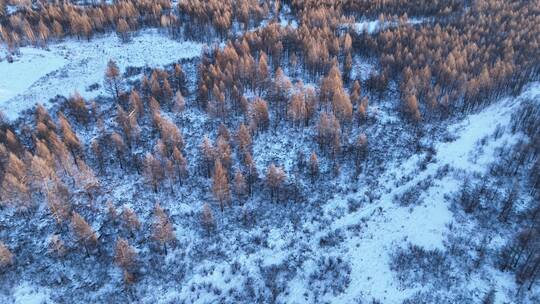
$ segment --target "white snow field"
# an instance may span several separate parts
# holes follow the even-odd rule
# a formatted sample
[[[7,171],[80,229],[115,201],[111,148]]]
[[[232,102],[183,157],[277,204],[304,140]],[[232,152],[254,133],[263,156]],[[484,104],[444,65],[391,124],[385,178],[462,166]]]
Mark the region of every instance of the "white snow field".
[[[88,41],[71,39],[55,44],[51,44],[46,50],[32,47],[23,47],[13,63],[3,60],[0,64],[0,108],[9,119],[15,119],[20,112],[33,106],[37,103],[45,104],[57,95],[69,96],[77,91],[85,98],[93,98],[104,93],[102,87],[104,73],[108,60],[112,59],[116,61],[122,72],[129,66],[136,67],[151,67],[162,66],[182,59],[195,57],[200,55],[203,45],[192,41],[179,41],[173,40],[153,29],[142,31],[132,37],[131,41],[123,43],[114,32]],[[94,90],[88,90],[92,84],[99,84],[101,88]]]

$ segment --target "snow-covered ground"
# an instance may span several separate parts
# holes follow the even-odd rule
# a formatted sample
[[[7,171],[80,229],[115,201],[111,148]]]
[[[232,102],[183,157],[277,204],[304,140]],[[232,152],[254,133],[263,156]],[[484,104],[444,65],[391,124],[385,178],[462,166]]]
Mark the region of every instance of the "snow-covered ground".
[[[14,304],[40,304],[53,303],[49,296],[50,290],[46,289],[40,288],[35,287],[26,282],[13,289]]]
[[[389,171],[380,177],[378,183],[381,187],[381,197],[357,211],[336,218],[337,210],[346,210],[349,198],[366,202],[362,195],[352,194],[345,196],[336,196],[324,206],[325,217],[333,224],[313,236],[314,242],[329,231],[347,231],[350,226],[361,225],[360,231],[351,233],[338,250],[351,265],[350,283],[347,290],[336,298],[328,298],[333,303],[352,303],[359,299],[377,299],[385,303],[400,303],[425,287],[404,289],[395,278],[395,274],[390,268],[390,254],[398,248],[404,247],[411,243],[422,247],[428,250],[437,249],[444,251],[444,242],[449,232],[447,226],[453,222],[453,217],[448,196],[458,191],[464,177],[477,172],[487,172],[489,164],[495,160],[495,151],[504,144],[516,142],[518,136],[511,133],[509,128],[511,113],[517,109],[522,98],[540,95],[540,84],[536,83],[528,88],[520,97],[504,99],[469,117],[448,127],[448,132],[456,137],[453,141],[436,143],[434,160],[422,172],[418,173],[418,165],[422,155],[414,155],[406,161],[394,164]],[[406,190],[413,190],[418,183],[429,180],[434,180],[424,191],[416,191],[414,206],[400,206],[394,197],[400,197]],[[513,277],[491,268],[490,272],[498,290],[513,290],[507,287],[513,285]],[[294,293],[289,303],[304,303],[293,296],[309,291],[309,286],[295,281],[294,287],[303,291]],[[464,286],[476,295],[483,295],[483,290],[474,289],[483,286],[482,282],[463,282]],[[497,129],[506,130],[504,134],[496,139],[479,146],[481,140],[494,134]],[[436,178],[437,172],[446,166],[450,167],[450,173],[440,178]],[[497,297],[502,301],[505,297],[503,292]],[[306,223],[306,229],[312,223]]]
[[[21,55],[15,56],[15,62],[9,64],[6,59],[0,63],[0,74],[4,76],[0,80],[0,108],[8,118],[13,119],[23,110],[30,108],[37,103],[46,103],[57,95],[69,96],[76,91],[86,98],[93,98],[104,93],[102,86],[104,73],[109,59],[115,60],[123,73],[127,67],[162,66],[182,59],[195,57],[200,55],[203,45],[192,41],[178,41],[170,39],[167,35],[158,34],[156,30],[146,30],[137,34],[127,43],[122,43],[115,33],[87,41],[70,39],[59,43],[50,45],[47,49],[39,49],[31,47],[24,47],[20,49]],[[90,90],[89,86],[98,84],[100,89]]]
[[[365,32],[369,34],[373,34],[387,28],[399,26],[400,23],[396,21],[386,21],[382,22],[378,20],[363,20],[355,23],[354,26],[355,30],[359,33]],[[424,19],[420,18],[418,19],[408,19],[406,23],[413,25],[424,23],[428,19]]]
[[[32,47],[24,47],[20,49],[20,55],[15,62],[11,63],[6,60],[0,61],[0,72],[4,75],[0,79],[0,101],[5,102],[24,92],[36,82],[50,73],[61,68],[67,64],[67,59],[60,54]]]
[[[363,303],[375,299],[385,303],[401,303],[419,291],[430,292],[431,284],[403,287],[391,266],[392,253],[411,244],[430,250],[445,251],[451,225],[457,223],[450,197],[458,191],[465,177],[486,173],[499,148],[517,141],[520,136],[510,132],[511,114],[519,108],[522,98],[540,98],[540,83],[528,87],[520,97],[503,99],[448,126],[442,136],[425,136],[424,141],[435,150],[429,161],[421,165],[427,157],[426,151],[396,159],[392,158],[392,152],[402,147],[390,146],[386,160],[374,176],[363,176],[358,181],[350,177],[351,168],[343,168],[346,174],[310,193],[305,205],[273,203],[263,196],[252,199],[243,207],[237,206],[216,215],[220,231],[214,236],[200,236],[195,224],[203,197],[198,185],[186,191],[184,201],[162,201],[175,219],[175,230],[180,246],[171,249],[163,262],[165,268],[179,277],[163,283],[163,277],[149,269],[140,286],[149,294],[139,303],[214,303],[233,298],[234,293],[245,295],[252,289],[267,293],[271,284],[287,289],[278,291],[277,303]],[[160,66],[185,58],[199,57],[203,44],[171,40],[153,30],[146,30],[136,35],[129,43],[121,43],[114,33],[88,41],[69,40],[50,46],[47,50],[28,47],[22,48],[14,63],[0,62],[0,73],[7,76],[0,79],[0,108],[10,118],[16,118],[20,112],[38,103],[44,103],[58,94],[67,96],[76,91],[90,99],[105,93],[102,88],[103,76],[108,59],[115,60],[123,72],[127,67]],[[315,143],[303,147],[302,142],[311,142],[314,132],[300,130],[292,131],[285,124],[277,129],[255,136],[254,153],[260,173],[264,174],[267,164],[276,160],[292,178],[298,151],[303,151],[305,155],[316,149]],[[485,265],[485,277],[461,275],[460,288],[477,300],[484,294],[488,282],[498,291],[497,303],[513,301],[504,292],[514,290],[512,275],[500,272],[491,265]],[[182,124],[187,146],[186,157],[195,159],[208,117],[198,110],[188,109]],[[115,196],[142,215],[150,214],[141,200],[151,201],[145,191],[138,192],[132,179],[126,177],[107,184]],[[61,297],[53,288],[39,288],[24,282],[12,289],[9,297],[0,301],[23,303],[51,302],[52,296]],[[374,127],[379,133],[373,135],[374,141],[383,140],[393,134],[383,134],[387,125],[398,124],[408,126],[400,116],[375,103],[370,104],[369,112],[380,111]],[[376,63],[356,56],[352,76],[365,81],[376,67]],[[391,26],[399,26],[394,22],[363,21],[356,24],[357,31],[372,33]],[[258,210],[260,216],[254,226],[240,227],[240,208]],[[318,284],[334,284],[331,271],[338,272],[337,278],[347,278],[347,284],[340,284],[341,291],[323,292]],[[343,263],[322,270],[319,261],[335,258]],[[320,241],[336,231],[338,235],[327,248]],[[121,281],[119,270],[113,268],[110,280],[114,283]],[[323,157],[321,167],[329,177],[330,165]],[[412,192],[412,202],[401,204],[403,197]],[[295,223],[281,214],[297,216],[302,219]],[[425,20],[408,20],[414,25]],[[471,221],[469,230],[472,234],[475,223]],[[94,84],[100,85],[96,90],[88,90]],[[351,209],[351,201],[359,203]],[[34,273],[25,273],[25,280]],[[499,131],[502,135],[490,137]]]

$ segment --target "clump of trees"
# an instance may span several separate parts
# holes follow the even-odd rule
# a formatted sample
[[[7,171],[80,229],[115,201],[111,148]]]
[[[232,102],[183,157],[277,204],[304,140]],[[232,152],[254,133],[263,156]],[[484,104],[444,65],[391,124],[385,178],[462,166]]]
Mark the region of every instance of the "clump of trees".
[[[122,40],[127,41],[129,37],[129,32],[144,26],[159,26],[167,28],[177,25],[178,18],[170,13],[171,2],[167,0],[152,1],[148,0],[125,0],[111,3],[104,2],[96,3],[90,6],[79,5],[71,1],[53,2],[41,2],[37,5],[29,5],[8,16],[5,9],[5,1],[0,7],[0,40],[11,48],[15,48],[19,46],[28,44],[45,45],[52,40],[59,40],[66,36],[74,36],[80,39],[90,40],[95,34],[110,31],[116,31]]]

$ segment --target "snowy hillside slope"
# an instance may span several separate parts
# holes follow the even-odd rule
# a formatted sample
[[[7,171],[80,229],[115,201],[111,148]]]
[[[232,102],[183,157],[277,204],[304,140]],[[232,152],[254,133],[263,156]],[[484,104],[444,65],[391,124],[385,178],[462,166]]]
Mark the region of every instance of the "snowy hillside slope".
[[[451,302],[455,298],[461,298],[460,303],[478,303],[491,288],[497,290],[495,303],[505,303],[512,299],[515,284],[511,275],[500,271],[491,264],[484,265],[481,276],[468,276],[459,264],[459,257],[453,257],[448,248],[450,239],[471,236],[481,242],[481,236],[475,236],[476,225],[472,223],[459,229],[452,227],[459,224],[454,217],[452,196],[458,191],[465,177],[487,171],[490,164],[496,160],[499,147],[513,144],[521,136],[510,132],[510,119],[524,98],[540,98],[540,84],[535,83],[516,98],[506,98],[449,125],[441,138],[431,143],[434,148],[433,156],[426,162],[426,153],[415,154],[405,159],[389,161],[383,173],[375,179],[375,186],[368,188],[361,179],[357,187],[363,191],[337,193],[327,200],[320,202],[321,214],[303,214],[310,218],[302,223],[286,222],[279,226],[272,226],[247,232],[240,231],[228,232],[231,224],[223,224],[226,228],[218,250],[227,257],[218,264],[211,260],[205,260],[203,266],[187,279],[187,286],[179,290],[173,288],[163,291],[164,296],[158,297],[158,303],[172,303],[181,299],[196,303],[207,303],[223,301],[222,293],[235,295],[245,288],[246,281],[257,286],[264,285],[265,274],[257,274],[259,268],[275,272],[274,284],[285,289],[276,302],[283,303],[351,303],[377,300],[381,303],[401,303],[409,298],[414,303],[424,302],[431,303]],[[448,255],[446,259],[454,265],[447,275],[452,279],[442,291],[437,283],[410,286],[401,282],[391,262],[396,251],[411,245]],[[243,243],[254,235],[266,239],[264,249],[247,253]],[[427,272],[429,277],[429,269],[417,268],[414,272]],[[400,200],[405,194],[411,193],[406,202]],[[331,236],[333,240],[329,245],[322,245]],[[342,290],[336,294],[331,292],[332,288]],[[262,278],[245,281],[247,277]],[[319,204],[312,199],[308,204]],[[439,298],[426,297],[426,293]],[[146,301],[151,302],[152,296],[148,296]],[[494,133],[501,133],[493,140]]]
[[[540,99],[540,84],[534,83],[517,98],[506,98],[451,123],[444,129],[424,138],[422,144],[432,147],[432,151],[424,151],[397,158],[399,146],[386,151],[389,158],[381,169],[371,169],[377,174],[365,176],[348,186],[342,179],[331,185],[337,189],[322,190],[307,199],[312,210],[304,210],[304,205],[288,206],[276,217],[276,209],[264,198],[256,198],[249,205],[247,212],[257,212],[258,224],[247,230],[238,224],[237,210],[232,210],[220,220],[221,235],[206,240],[199,237],[200,230],[192,225],[193,215],[200,211],[200,199],[206,194],[191,190],[185,194],[183,202],[170,201],[166,196],[162,197],[162,204],[169,207],[176,223],[176,234],[181,246],[168,253],[164,267],[175,273],[181,264],[180,284],[162,284],[160,274],[148,272],[143,279],[142,303],[174,303],[184,301],[195,303],[230,302],[233,297],[241,302],[249,296],[244,289],[248,286],[257,293],[270,288],[284,289],[276,300],[281,303],[346,303],[375,300],[390,304],[431,293],[440,296],[443,302],[459,294],[465,302],[477,303],[491,287],[497,290],[497,304],[513,298],[508,293],[516,288],[512,276],[501,272],[490,264],[485,265],[481,276],[466,276],[458,264],[446,273],[453,283],[441,292],[436,284],[411,284],[403,281],[393,265],[394,253],[409,246],[418,246],[430,252],[448,252],[449,239],[474,234],[476,227],[473,222],[459,229],[451,227],[462,224],[455,220],[452,198],[466,177],[486,172],[502,146],[513,144],[521,136],[510,132],[511,118],[523,99]],[[299,148],[290,149],[296,140],[307,141],[311,134],[302,135],[270,132],[258,137],[255,147],[261,171],[269,161],[278,160],[289,171],[293,170],[295,154]],[[152,199],[147,193],[133,193],[131,189],[141,189],[140,181],[125,175],[120,183],[114,182],[107,186],[116,198],[142,214],[145,207],[137,205],[137,200]],[[208,118],[196,110],[188,110],[183,116],[189,156],[194,156]],[[5,300],[22,302],[32,299],[54,298],[49,286],[31,286],[29,274],[22,274],[27,282],[8,291]],[[369,131],[391,138],[400,134],[380,132],[401,121],[387,106],[372,104],[370,112],[378,118]],[[114,270],[109,274],[112,282],[104,285],[96,295],[98,300],[114,290],[121,275]],[[307,219],[300,221],[293,215],[301,211]],[[446,258],[451,263],[460,263],[451,256]],[[429,270],[418,268],[415,272],[427,272],[429,277]],[[62,293],[73,292],[69,286]]]
[[[407,21],[408,25],[393,21],[382,22],[357,12],[303,7],[308,1],[286,1],[245,12],[246,24],[239,21],[245,8],[227,7],[227,4],[204,7],[214,1],[193,1],[191,16],[178,8],[164,9],[161,17],[140,25],[129,41],[121,42],[120,33],[99,34],[89,41],[67,38],[46,48],[20,47],[12,62],[0,61],[0,109],[9,120],[0,119],[0,303],[540,303],[540,173],[534,186],[534,171],[540,172],[540,82],[532,82],[519,93],[521,81],[533,81],[513,71],[528,64],[514,65],[499,59],[483,64],[498,47],[484,45],[487,28],[464,28],[472,42],[462,40],[462,32],[445,28],[476,17],[452,18],[447,14],[462,7],[444,7]],[[180,18],[171,28],[181,37],[219,42],[209,50],[204,43],[171,39],[166,31],[171,16]],[[484,55],[476,63],[450,44],[448,36]],[[231,11],[233,19],[203,18],[215,14],[226,16],[223,6]],[[124,16],[105,31],[116,31]],[[120,68],[114,77],[114,65],[106,65],[111,58]],[[122,94],[113,93],[115,84],[126,89]],[[77,91],[84,99],[65,99]],[[379,20],[399,20],[382,13]],[[426,45],[435,52],[425,52],[417,46]],[[163,29],[143,29],[160,23]],[[410,37],[417,37],[417,45],[409,45]],[[104,82],[106,68],[109,89]]]
[[[362,223],[358,237],[353,237],[344,245],[352,263],[351,285],[338,302],[349,303],[357,294],[365,299],[376,298],[385,303],[399,303],[421,289],[417,287],[403,289],[395,279],[395,275],[390,268],[390,253],[397,249],[411,243],[429,250],[435,249],[444,250],[445,239],[450,232],[447,227],[453,223],[453,217],[450,207],[449,195],[457,191],[464,178],[474,173],[488,170],[488,165],[495,160],[498,148],[505,144],[516,142],[516,135],[511,134],[509,127],[511,115],[520,105],[519,101],[525,96],[536,93],[536,98],[540,98],[540,85],[536,84],[516,99],[509,98],[493,104],[478,113],[469,115],[465,120],[448,126],[448,131],[454,138],[449,142],[435,142],[433,159],[419,172],[418,164],[425,155],[415,155],[407,160],[398,164],[380,177],[381,196],[367,208],[347,215],[334,222],[332,229],[344,228],[355,224]],[[471,295],[482,296],[485,291],[477,287],[478,282],[461,282],[460,288],[468,289]],[[414,206],[400,206],[400,197],[408,191],[413,191],[412,198]],[[505,130],[504,135],[483,145],[481,140],[492,135],[499,129]],[[338,198],[327,205],[327,212],[344,205],[345,199]],[[503,289],[506,284],[512,284],[510,277],[499,283]],[[416,186],[421,184],[427,184],[423,189]],[[500,297],[505,298],[504,292]]]

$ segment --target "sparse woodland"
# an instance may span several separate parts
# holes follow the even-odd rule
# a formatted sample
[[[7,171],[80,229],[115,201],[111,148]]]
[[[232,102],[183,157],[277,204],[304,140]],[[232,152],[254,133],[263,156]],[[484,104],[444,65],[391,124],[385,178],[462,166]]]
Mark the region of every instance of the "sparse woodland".
[[[107,268],[114,268],[123,277],[111,302],[137,302],[142,293],[137,289],[151,278],[179,283],[192,265],[175,265],[170,256],[184,251],[201,258],[216,253],[212,243],[225,241],[231,230],[247,230],[272,223],[269,214],[302,222],[304,214],[321,207],[309,200],[316,192],[319,203],[342,191],[337,182],[366,183],[367,188],[378,186],[373,180],[383,169],[387,157],[403,158],[419,151],[430,153],[422,139],[454,119],[490,105],[499,98],[518,94],[527,84],[538,79],[540,68],[540,2],[507,0],[439,1],[404,0],[340,1],[185,0],[175,6],[171,1],[125,0],[109,2],[93,1],[0,1],[0,40],[15,55],[19,47],[31,45],[43,47],[64,39],[90,39],[113,31],[126,43],[139,29],[153,27],[174,38],[222,42],[207,47],[198,59],[180,61],[162,68],[145,68],[134,82],[111,59],[103,73],[103,85],[108,95],[89,101],[77,93],[59,99],[53,108],[38,105],[15,122],[3,121],[0,127],[0,279],[27,268],[36,259],[45,259],[50,264],[72,267],[88,259],[83,273],[108,279]],[[456,246],[444,253],[411,246],[393,253],[391,266],[404,286],[417,282],[439,282],[442,286],[453,280],[444,254],[454,256],[470,274],[487,262],[516,280],[515,301],[534,297],[540,281],[540,177],[538,104],[531,102],[512,116],[512,132],[526,135],[524,141],[504,146],[481,184],[465,180],[451,199],[460,216],[482,222],[487,232],[504,233],[498,250],[490,251],[474,243],[478,258],[465,257]],[[316,287],[341,294],[348,286],[349,265],[337,257],[316,262],[322,273],[308,278]],[[241,302],[252,296],[253,302],[278,302],[282,287],[275,278],[262,287],[266,292],[245,291],[231,296],[230,302]],[[355,20],[366,16],[397,25],[372,33],[354,31]],[[52,286],[72,282],[98,289],[104,285],[83,277],[50,274],[60,283],[40,282]],[[391,111],[400,122],[380,131],[374,104]],[[274,157],[269,146],[282,135],[295,139],[284,157]],[[377,66],[365,80],[355,76],[358,58],[368,58]],[[185,225],[197,234],[197,245],[185,244],[176,232]],[[415,265],[439,271],[433,278],[406,269]],[[196,212],[179,215],[182,204],[196,206]],[[163,263],[185,270],[171,277]],[[8,239],[6,230],[21,231],[21,238]],[[404,139],[388,137],[383,132],[398,132]],[[408,23],[409,18],[426,18],[421,24]],[[321,275],[336,286],[323,285]],[[101,301],[112,291],[101,291]],[[22,238],[31,232],[32,242]],[[298,24],[282,21],[292,17]],[[11,6],[20,8],[8,14]],[[25,228],[27,222],[40,222]]]

